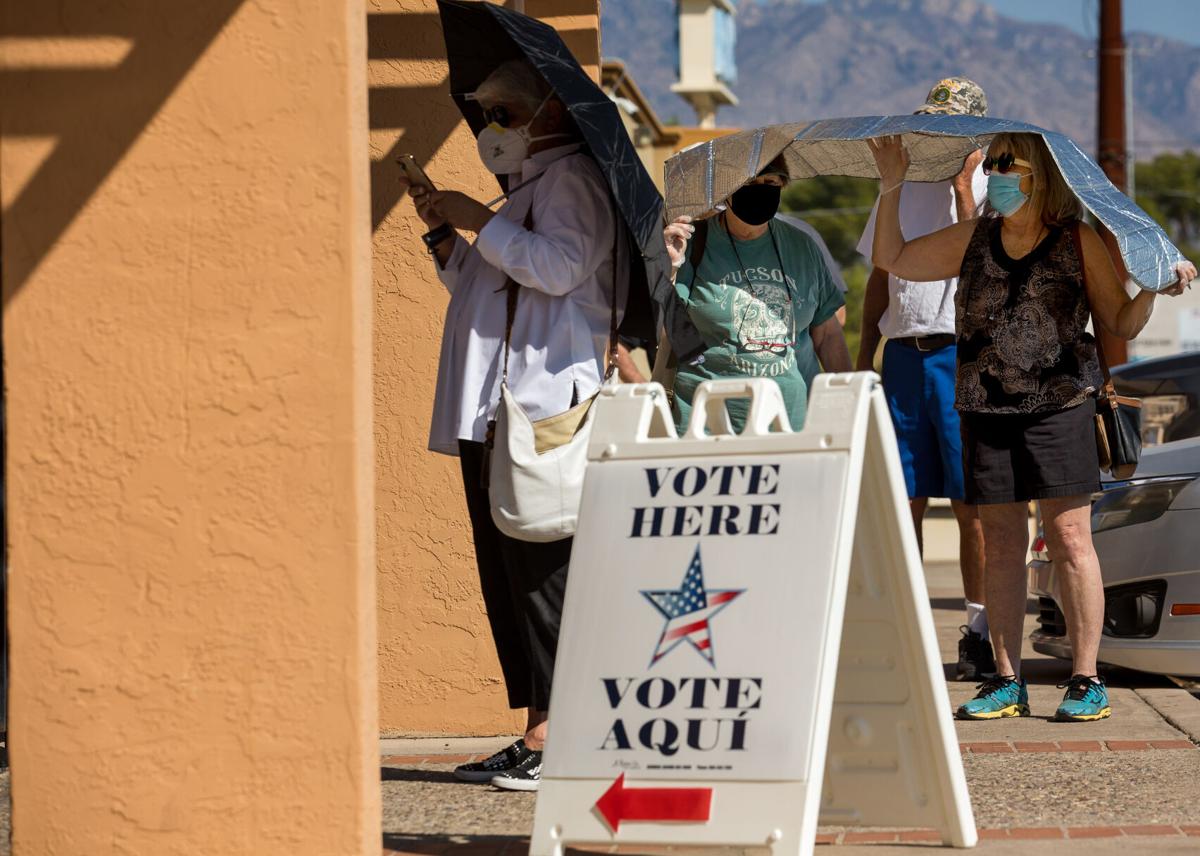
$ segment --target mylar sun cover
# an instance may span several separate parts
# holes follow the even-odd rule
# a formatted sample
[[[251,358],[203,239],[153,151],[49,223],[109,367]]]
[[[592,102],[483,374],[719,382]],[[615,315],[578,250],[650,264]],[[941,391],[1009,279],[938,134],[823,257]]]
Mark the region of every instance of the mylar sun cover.
[[[666,162],[665,174],[668,220],[683,215],[704,217],[782,152],[792,180],[828,175],[879,178],[867,139],[901,134],[911,160],[907,180],[925,182],[947,180],[959,172],[966,156],[1001,133],[1031,133],[1041,135],[1065,180],[1082,203],[1116,238],[1124,263],[1134,281],[1145,290],[1157,291],[1175,282],[1174,265],[1184,258],[1153,219],[1111,183],[1097,164],[1068,137],[1022,122],[981,117],[934,114],[833,119],[771,126],[742,132],[712,140],[675,155]]]

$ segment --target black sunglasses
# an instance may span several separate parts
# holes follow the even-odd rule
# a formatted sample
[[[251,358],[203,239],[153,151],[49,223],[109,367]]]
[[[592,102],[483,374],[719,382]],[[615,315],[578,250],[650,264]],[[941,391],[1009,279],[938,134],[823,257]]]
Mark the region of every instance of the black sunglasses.
[[[985,175],[991,174],[994,170],[1001,174],[1005,174],[1009,172],[1014,165],[1023,166],[1032,170],[1032,164],[1025,160],[1016,157],[1010,152],[1006,152],[995,158],[989,155],[985,157],[982,163],[982,168]]]
[[[503,128],[507,128],[512,120],[508,110],[505,106],[501,105],[491,108],[483,109],[483,116],[487,124],[496,124]]]

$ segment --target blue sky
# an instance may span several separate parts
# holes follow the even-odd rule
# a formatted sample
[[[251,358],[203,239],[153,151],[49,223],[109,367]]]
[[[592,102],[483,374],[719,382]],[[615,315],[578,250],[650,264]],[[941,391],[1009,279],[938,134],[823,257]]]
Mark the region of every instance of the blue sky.
[[[1200,0],[1125,0],[1122,5],[1126,31],[1141,31],[1169,37],[1192,44],[1200,44]],[[1099,0],[980,0],[1007,16],[1027,21],[1056,23],[1068,27],[1081,34],[1093,38],[1097,36]],[[838,0],[805,0],[810,3],[834,2]]]
[[[1195,0],[1126,0],[1122,5],[1126,31],[1141,31],[1169,37],[1194,44],[1200,39],[1200,3]],[[1086,36],[1096,37],[1098,24],[1098,0],[982,0],[1005,15],[1029,21],[1052,22],[1066,26]]]

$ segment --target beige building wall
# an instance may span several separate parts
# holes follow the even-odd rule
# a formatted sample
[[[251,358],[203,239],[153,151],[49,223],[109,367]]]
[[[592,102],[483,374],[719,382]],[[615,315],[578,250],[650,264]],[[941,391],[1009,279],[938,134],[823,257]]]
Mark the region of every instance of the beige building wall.
[[[380,847],[370,362],[371,295],[364,12],[357,0],[315,0],[302,6],[231,0],[189,3],[4,0],[0,38],[0,169],[8,483],[12,689],[9,728],[15,856],[82,854],[304,856],[378,853]]]
[[[671,90],[683,96],[696,111],[698,124],[704,128],[716,128],[716,109],[722,105],[736,105],[738,100],[725,84],[716,77],[716,45],[715,40],[718,12],[736,14],[736,8],[730,0],[680,0],[677,4],[680,65],[679,70],[680,80],[671,85]]]
[[[442,326],[448,298],[419,237],[425,230],[408,198],[399,199],[397,155],[412,153],[440,188],[460,190],[486,201],[500,193],[495,179],[480,165],[473,136],[450,98],[440,21],[434,0],[369,0],[369,61],[375,287],[375,382],[379,587],[380,726],[384,735],[508,735],[523,727],[524,714],[510,713],[480,593],[457,459],[426,452]],[[585,68],[599,76],[598,3],[592,0],[528,0],[524,10],[558,28]]]

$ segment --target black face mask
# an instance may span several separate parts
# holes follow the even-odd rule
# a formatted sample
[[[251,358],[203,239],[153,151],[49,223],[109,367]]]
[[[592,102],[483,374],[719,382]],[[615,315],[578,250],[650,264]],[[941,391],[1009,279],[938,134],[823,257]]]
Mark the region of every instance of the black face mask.
[[[757,226],[767,223],[778,212],[782,188],[771,184],[753,184],[742,187],[729,198],[729,206],[736,217],[748,225]]]

